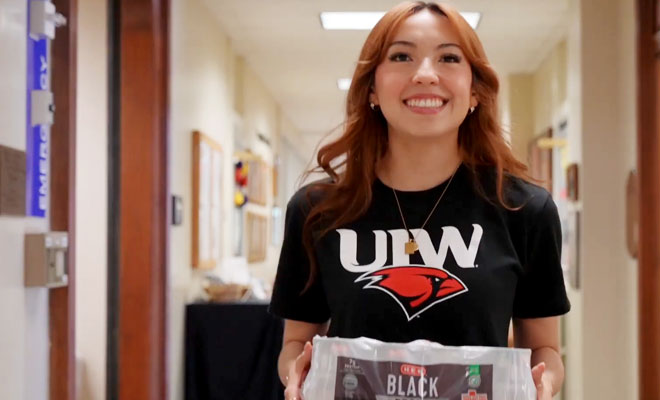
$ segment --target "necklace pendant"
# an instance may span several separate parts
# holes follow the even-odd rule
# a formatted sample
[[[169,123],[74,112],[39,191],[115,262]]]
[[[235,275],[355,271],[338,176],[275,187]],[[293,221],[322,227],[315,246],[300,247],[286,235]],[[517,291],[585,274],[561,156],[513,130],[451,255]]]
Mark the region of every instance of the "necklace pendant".
[[[405,243],[405,252],[407,255],[411,255],[415,253],[419,248],[418,245],[414,239],[412,239]]]

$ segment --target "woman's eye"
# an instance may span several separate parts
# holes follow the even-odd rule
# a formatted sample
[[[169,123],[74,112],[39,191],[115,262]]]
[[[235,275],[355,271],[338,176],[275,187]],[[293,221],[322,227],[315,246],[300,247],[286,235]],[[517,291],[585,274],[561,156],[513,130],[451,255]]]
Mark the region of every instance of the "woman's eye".
[[[390,61],[405,61],[409,59],[410,59],[408,55],[404,53],[398,53],[391,55],[389,58]]]
[[[460,63],[461,59],[458,55],[457,55],[452,54],[442,55],[441,60],[443,62],[456,63]]]

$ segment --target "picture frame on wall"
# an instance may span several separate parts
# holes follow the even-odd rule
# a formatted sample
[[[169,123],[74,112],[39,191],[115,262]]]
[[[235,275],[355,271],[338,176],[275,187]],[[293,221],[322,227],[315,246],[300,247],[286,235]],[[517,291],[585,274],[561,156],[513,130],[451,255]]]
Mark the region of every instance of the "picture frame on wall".
[[[248,263],[252,263],[264,261],[266,259],[266,255],[268,242],[268,217],[248,210],[246,213],[246,250]]]
[[[567,166],[566,172],[566,181],[567,197],[569,201],[577,202],[579,200],[578,189],[578,164],[574,163]]]
[[[235,162],[241,161],[247,168],[247,185],[244,191],[249,203],[261,206],[267,206],[269,191],[269,183],[272,178],[272,171],[270,166],[258,155],[248,150],[235,152],[233,156]]]
[[[192,264],[193,268],[212,269],[219,265],[222,255],[222,229],[223,167],[224,159],[221,145],[199,131],[194,131],[192,136],[193,142],[192,173],[193,191],[192,198]]]
[[[553,193],[553,164],[552,149],[542,144],[545,141],[553,138],[553,128],[548,128],[541,134],[530,141],[528,148],[528,154],[530,170],[530,173],[533,178],[540,180],[539,185],[544,188],[550,193]]]
[[[277,199],[279,191],[279,171],[281,162],[280,159],[279,155],[275,155],[273,165],[271,169],[272,171],[272,193],[273,199]]]
[[[250,202],[264,206],[267,204],[267,186],[270,175],[268,166],[264,161],[259,158],[256,158],[248,161],[248,180],[247,195]]]

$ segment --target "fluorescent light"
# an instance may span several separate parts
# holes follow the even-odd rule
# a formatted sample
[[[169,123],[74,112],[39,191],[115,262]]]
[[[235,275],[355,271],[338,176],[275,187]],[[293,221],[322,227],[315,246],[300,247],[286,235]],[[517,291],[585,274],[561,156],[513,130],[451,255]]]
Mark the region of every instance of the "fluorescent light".
[[[371,30],[386,12],[321,12],[320,16],[322,27],[327,30]],[[476,12],[460,12],[473,29],[477,28],[482,14]]]
[[[342,78],[337,80],[337,85],[339,89],[343,91],[347,91],[350,87],[350,86],[352,79],[350,78]]]
[[[468,23],[474,30],[476,30],[479,24],[481,17],[481,13],[477,12],[460,12],[461,15]]]
[[[322,25],[325,30],[371,30],[386,12],[322,12],[320,15]]]

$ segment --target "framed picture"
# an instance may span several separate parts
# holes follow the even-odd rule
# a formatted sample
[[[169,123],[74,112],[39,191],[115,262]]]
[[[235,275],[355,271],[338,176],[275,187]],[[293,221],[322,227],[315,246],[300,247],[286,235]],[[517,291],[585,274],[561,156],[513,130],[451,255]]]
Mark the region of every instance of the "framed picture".
[[[247,185],[245,188],[245,194],[248,199],[248,203],[264,206],[267,205],[268,189],[268,184],[273,172],[266,162],[258,155],[248,151],[238,151],[234,153],[234,162],[242,162],[247,168]]]
[[[568,200],[576,202],[579,198],[578,193],[578,165],[574,163],[568,166],[566,170],[566,182],[567,196]]]
[[[260,262],[266,260],[266,255],[268,240],[268,217],[250,211],[246,211],[246,235],[247,257],[248,263]]]
[[[248,160],[248,173],[247,194],[249,202],[260,205],[267,205],[267,186],[269,175],[269,169],[266,163],[259,158]]]
[[[274,164],[272,167],[272,191],[273,199],[277,199],[278,195],[278,184],[279,186],[278,178],[278,174],[280,165],[279,156],[277,156],[276,155]]]
[[[222,147],[212,139],[198,131],[193,131],[193,154],[192,179],[193,183],[192,206],[192,265],[196,268],[212,269],[218,265],[222,256],[222,188],[223,158]]]
[[[532,177],[539,180],[539,185],[545,188],[549,193],[553,193],[553,180],[552,169],[553,171],[552,148],[540,145],[544,140],[552,138],[552,128],[548,128],[545,132],[532,139],[529,145],[529,152],[528,152],[530,171]]]

